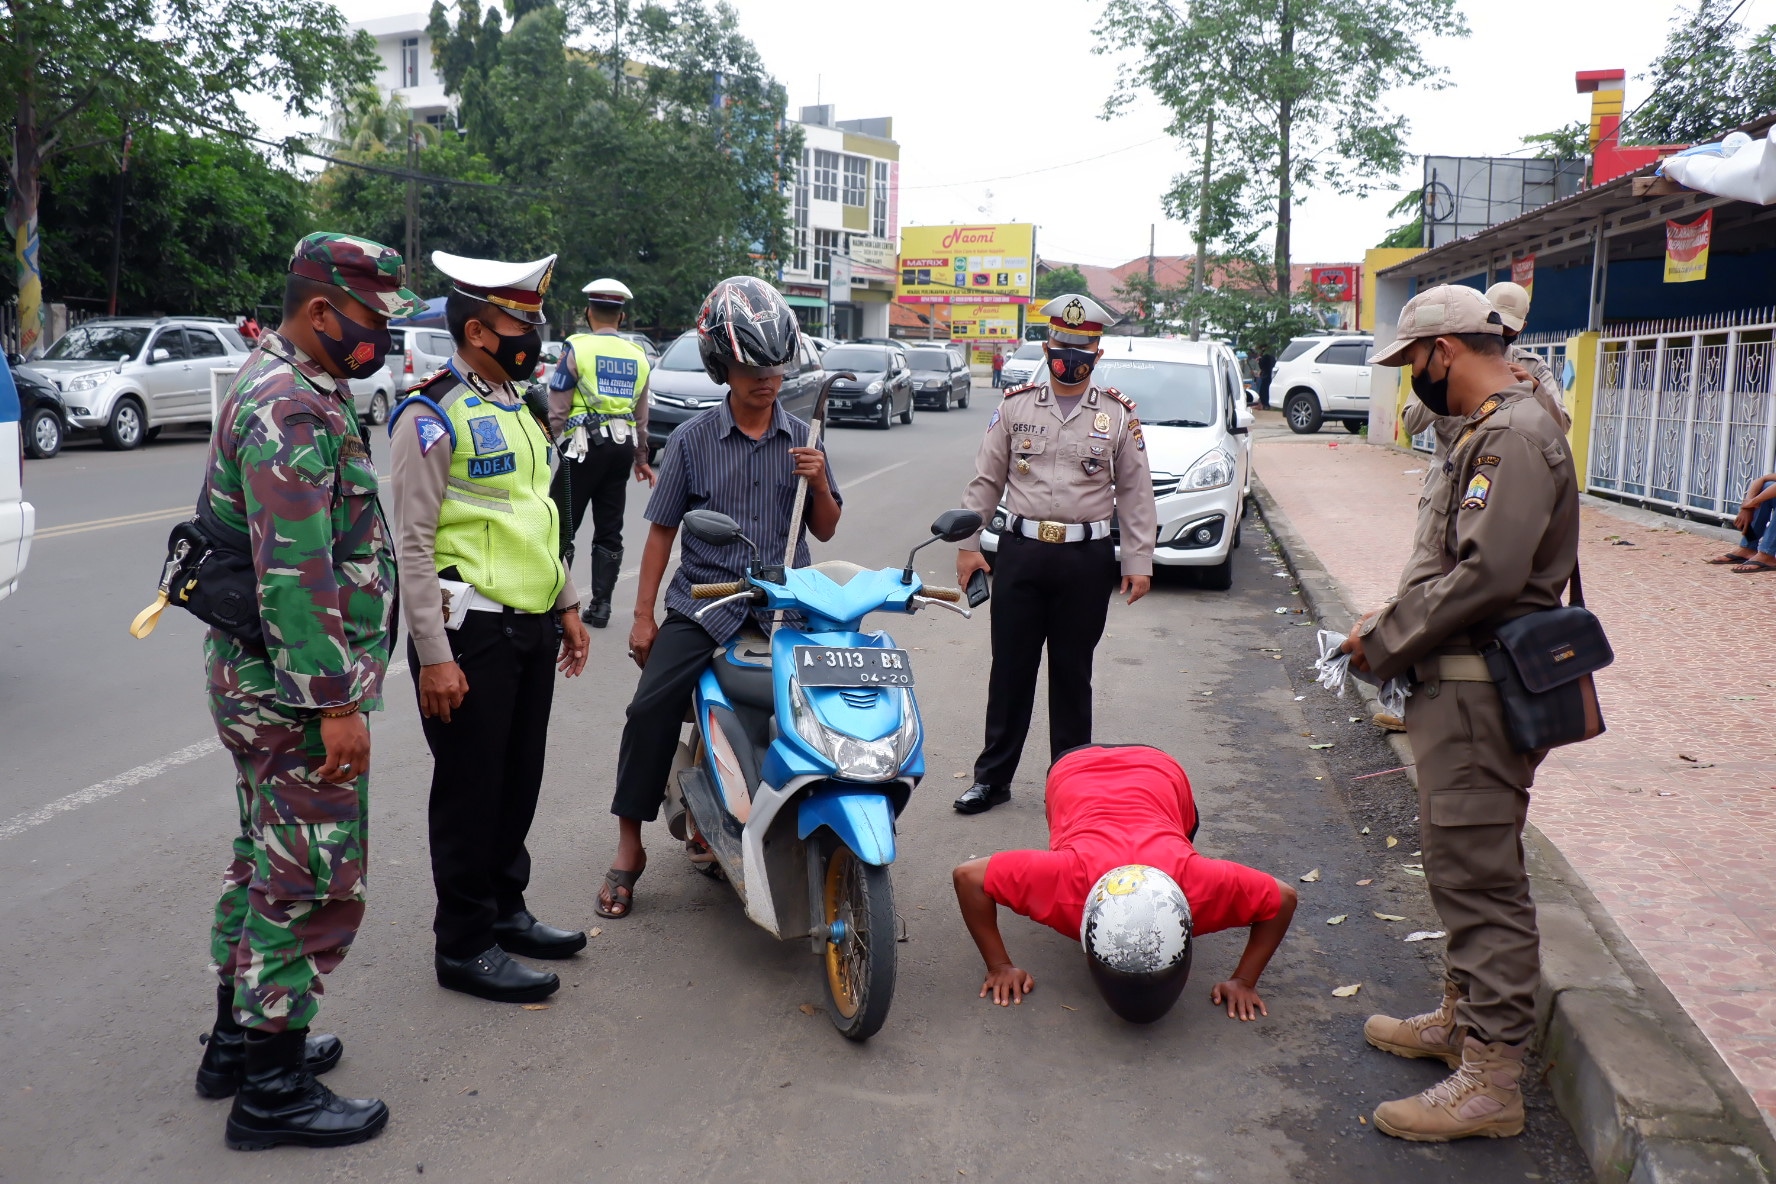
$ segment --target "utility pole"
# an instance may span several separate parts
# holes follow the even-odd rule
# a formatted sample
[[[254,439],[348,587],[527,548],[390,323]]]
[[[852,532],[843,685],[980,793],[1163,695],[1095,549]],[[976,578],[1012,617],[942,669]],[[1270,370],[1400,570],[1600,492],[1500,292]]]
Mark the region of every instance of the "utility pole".
[[[1206,122],[1203,168],[1199,189],[1199,204],[1192,283],[1193,307],[1190,325],[1190,340],[1200,341],[1200,302],[1205,286],[1205,265],[1214,137],[1213,129],[1214,125],[1213,110],[1211,106]]]
[[[116,189],[113,224],[113,245],[109,275],[108,316],[117,316],[120,269],[121,239],[129,165],[133,136],[126,126],[122,148],[120,173]]]

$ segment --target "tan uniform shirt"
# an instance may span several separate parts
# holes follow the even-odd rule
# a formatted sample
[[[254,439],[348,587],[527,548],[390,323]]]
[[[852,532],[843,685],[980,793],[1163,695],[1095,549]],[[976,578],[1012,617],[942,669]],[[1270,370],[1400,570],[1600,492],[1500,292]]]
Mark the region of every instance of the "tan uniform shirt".
[[[977,474],[965,490],[963,505],[989,519],[1003,494],[1010,512],[1029,519],[1067,523],[1092,523],[1118,517],[1121,536],[1121,566],[1124,575],[1151,575],[1157,531],[1157,511],[1148,459],[1134,406],[1112,388],[1091,387],[1065,419],[1046,382],[1011,389],[993,414],[976,457]],[[961,545],[966,549],[979,549],[978,536]]]
[[[448,446],[435,446],[428,452],[422,450],[419,433],[407,422],[410,417],[437,418],[431,409],[416,405],[405,410],[392,434],[390,479],[401,605],[404,619],[422,666],[454,661],[445,629],[442,594],[435,557],[435,539],[439,513],[450,478],[452,451]],[[457,397],[470,392],[507,406],[519,405],[521,397],[511,382],[495,385],[478,376],[458,352],[453,358],[457,373],[467,376],[469,387],[456,387]],[[558,610],[576,605],[580,599],[569,572],[554,607]]]
[[[1365,654],[1375,674],[1386,680],[1439,650],[1472,648],[1469,630],[1556,606],[1576,565],[1579,530],[1578,488],[1573,462],[1565,437],[1527,383],[1518,383],[1491,397],[1468,419],[1452,453],[1421,496],[1414,547],[1394,599],[1362,626]]]
[[[570,343],[563,343],[564,360],[577,385],[563,391],[548,387],[549,429],[552,440],[562,437],[566,421],[570,417],[579,379],[576,356]],[[650,379],[637,393],[633,407],[637,452],[645,459],[646,453],[651,393],[651,370]],[[619,335],[615,329],[597,329],[590,332],[597,334]]]
[[[1533,380],[1535,396],[1564,433],[1570,429],[1571,419],[1565,407],[1561,382],[1539,354],[1513,345],[1509,352],[1509,360],[1525,369]],[[1409,435],[1416,435],[1428,426],[1435,426],[1437,442],[1433,457],[1438,460],[1446,459],[1453,443],[1465,420],[1458,416],[1437,417],[1415,395],[1409,397],[1401,412],[1402,423]]]

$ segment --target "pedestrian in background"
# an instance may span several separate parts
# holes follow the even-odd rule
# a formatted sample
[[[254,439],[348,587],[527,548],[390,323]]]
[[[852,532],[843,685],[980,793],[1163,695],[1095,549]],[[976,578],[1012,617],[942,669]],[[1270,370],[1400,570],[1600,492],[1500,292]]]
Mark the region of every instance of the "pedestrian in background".
[[[1002,373],[1005,361],[1002,348],[995,346],[991,362],[992,370],[992,381],[994,389],[1000,389],[1002,385]]]
[[[577,614],[578,596],[561,557],[560,517],[550,493],[551,451],[547,429],[513,386],[531,374],[540,348],[541,309],[556,257],[514,264],[433,252],[432,263],[451,283],[445,315],[456,350],[445,366],[412,391],[390,417],[391,467],[408,648],[425,736],[434,761],[427,815],[436,898],[434,971],[441,986],[498,1002],[535,1002],[558,989],[558,976],[515,962],[509,953],[551,960],[570,957],[586,946],[586,934],[540,923],[525,905],[532,863],[525,843],[539,799],[556,671],[575,677],[585,666],[590,640]]]
[[[991,616],[992,667],[989,678],[984,747],[974,766],[974,783],[953,803],[957,812],[976,814],[1008,801],[1033,712],[1037,673],[1047,648],[1051,757],[1092,740],[1092,661],[1117,584],[1116,544],[1110,538],[1112,516],[1121,518],[1121,591],[1132,605],[1150,589],[1158,514],[1136,405],[1114,389],[1092,386],[1091,373],[1102,353],[1098,340],[1113,318],[1088,296],[1065,294],[1046,303],[1039,313],[1049,318],[1048,379],[1011,389],[990,418],[962,504],[988,519],[1004,497],[1009,516],[999,538]],[[957,551],[957,576],[963,587],[988,566],[975,536]]]
[[[1269,399],[1276,363],[1274,356],[1267,347],[1261,353],[1258,359],[1257,390],[1259,406],[1265,409],[1270,407]]]
[[[416,311],[420,301],[405,288],[402,256],[380,243],[318,232],[298,242],[287,271],[282,324],[261,337],[219,409],[203,493],[209,516],[246,540],[255,573],[264,648],[214,627],[207,632],[205,650],[212,717],[237,770],[238,831],[211,930],[217,1014],[197,1075],[197,1091],[208,1098],[236,1096],[225,1130],[230,1147],[255,1150],[283,1143],[333,1147],[369,1139],[385,1126],[390,1112],[381,1100],[339,1098],[315,1078],[338,1064],[343,1048],[336,1036],[310,1034],[326,974],[340,965],[364,917],[370,746],[367,713],[380,707],[391,641],[396,565],[379,504],[377,474],[359,427],[346,378],[374,373],[391,347],[388,319]]]
[[[1421,501],[1414,548],[1393,600],[1360,620],[1342,646],[1356,668],[1385,679],[1404,674],[1413,682],[1404,721],[1417,765],[1421,843],[1431,899],[1447,931],[1445,994],[1437,1010],[1405,1019],[1376,1015],[1364,1025],[1367,1042],[1400,1056],[1440,1058],[1456,1072],[1431,1090],[1377,1107],[1373,1117],[1379,1131],[1416,1142],[1517,1135],[1523,1128],[1522,1075],[1534,1020],[1540,944],[1521,843],[1532,782],[1544,751],[1520,752],[1512,743],[1498,691],[1478,650],[1496,624],[1561,604],[1563,590],[1576,576],[1579,515],[1576,473],[1562,430],[1527,382],[1513,374],[1500,311],[1471,287],[1442,285],[1419,294],[1401,312],[1397,339],[1371,359],[1373,365],[1411,366],[1414,392],[1430,413],[1461,424],[1442,474]]]

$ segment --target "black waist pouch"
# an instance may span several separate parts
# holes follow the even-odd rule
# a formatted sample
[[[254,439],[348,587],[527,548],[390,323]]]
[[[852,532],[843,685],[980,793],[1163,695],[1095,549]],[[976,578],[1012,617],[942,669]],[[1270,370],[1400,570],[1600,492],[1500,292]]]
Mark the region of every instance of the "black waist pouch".
[[[207,503],[193,518],[175,526],[168,539],[168,554],[161,587],[169,602],[261,651],[266,649],[258,598],[258,581],[247,534],[231,530],[208,513]]]
[[[1580,579],[1575,565],[1569,605],[1527,614],[1497,626],[1480,650],[1500,697],[1513,746],[1523,752],[1549,749],[1589,739],[1605,731],[1593,673],[1613,663],[1614,653],[1598,619],[1583,604]]]

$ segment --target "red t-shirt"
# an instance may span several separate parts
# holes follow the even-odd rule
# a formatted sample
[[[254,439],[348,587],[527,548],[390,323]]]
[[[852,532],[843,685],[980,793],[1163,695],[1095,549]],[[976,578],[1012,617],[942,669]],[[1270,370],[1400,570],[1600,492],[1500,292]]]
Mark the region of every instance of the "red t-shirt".
[[[1188,779],[1180,765],[1167,754],[1146,746],[1083,748],[1065,756],[1051,769],[1046,790],[1051,849],[1001,852],[990,857],[984,887],[991,899],[1078,941],[1087,894],[1104,873],[1129,863],[1162,869],[1178,883],[1190,906],[1194,936],[1254,924],[1274,917],[1280,906],[1280,888],[1273,876],[1230,861],[1212,859],[1198,854],[1187,837],[1197,817]]]

